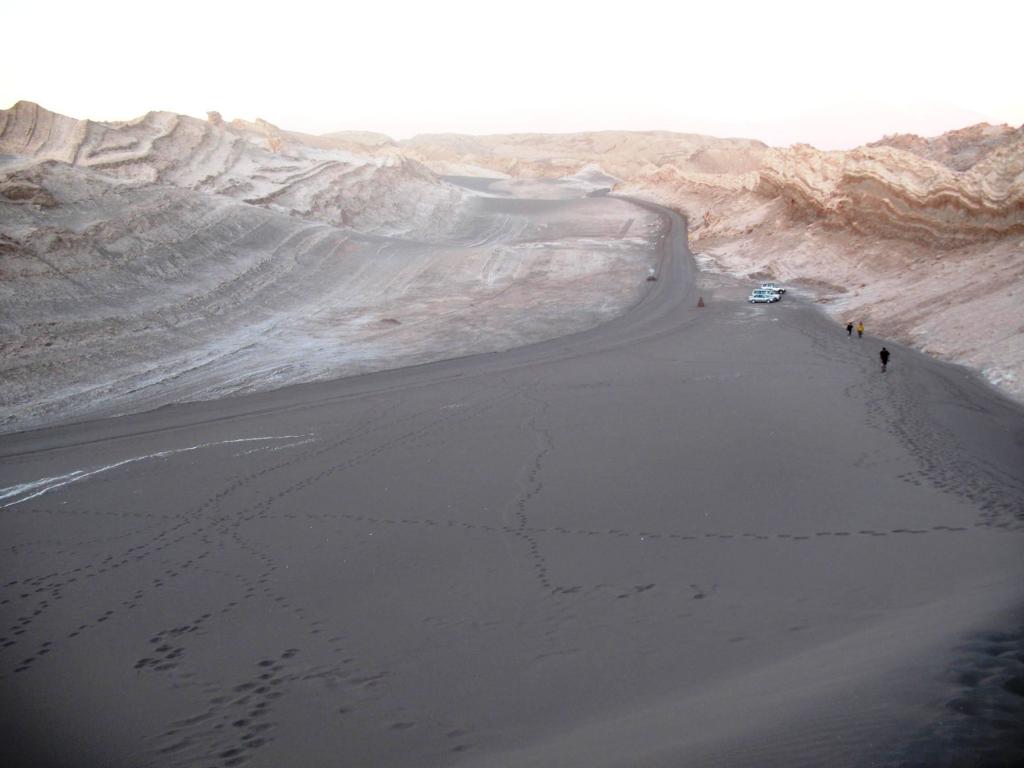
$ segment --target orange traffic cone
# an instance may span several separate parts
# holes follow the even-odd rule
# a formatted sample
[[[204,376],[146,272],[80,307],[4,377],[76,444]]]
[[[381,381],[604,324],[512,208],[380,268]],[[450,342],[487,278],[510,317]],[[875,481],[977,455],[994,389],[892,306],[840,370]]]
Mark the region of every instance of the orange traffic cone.
[[[705,307],[705,304],[702,297],[699,297],[698,303],[696,307],[701,308]]]

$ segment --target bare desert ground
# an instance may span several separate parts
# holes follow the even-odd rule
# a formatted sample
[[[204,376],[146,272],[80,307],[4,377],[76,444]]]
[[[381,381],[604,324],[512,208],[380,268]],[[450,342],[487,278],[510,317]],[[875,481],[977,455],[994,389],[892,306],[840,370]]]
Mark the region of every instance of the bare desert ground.
[[[404,142],[358,132],[315,137],[211,113],[205,121],[158,111],[121,124],[76,120],[23,101],[0,115],[0,393],[4,402],[0,471],[0,764],[43,767],[426,766],[980,766],[1006,768],[1024,763],[1024,418],[1020,397],[1021,131],[986,125],[931,139],[896,137],[844,154],[661,132],[473,137],[427,136]],[[782,303],[752,306],[745,299],[753,281],[770,276],[791,285]],[[865,318],[866,337],[847,337],[839,322]],[[884,374],[876,356],[884,343],[894,355]]]
[[[878,372],[878,337],[848,338],[812,304],[796,299],[752,308],[743,283],[697,275],[679,216],[660,213],[659,277],[632,308],[600,326],[517,349],[6,436],[0,448],[0,524],[5,550],[0,571],[0,753],[6,765],[67,766],[675,766],[794,766],[1017,765],[1024,754],[1020,605],[1024,597],[1022,412],[977,378],[896,344],[889,372]],[[534,215],[561,210],[561,200],[534,204]],[[604,210],[600,197],[578,202]]]

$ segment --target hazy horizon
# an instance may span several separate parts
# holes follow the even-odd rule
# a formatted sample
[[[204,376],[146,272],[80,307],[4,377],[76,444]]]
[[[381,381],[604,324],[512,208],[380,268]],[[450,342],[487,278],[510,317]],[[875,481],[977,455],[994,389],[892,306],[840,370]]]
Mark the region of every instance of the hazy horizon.
[[[11,59],[33,63],[0,73],[0,105],[24,99],[72,117],[123,121],[157,109],[200,117],[217,110],[227,119],[265,119],[288,130],[317,134],[351,130],[379,132],[399,140],[425,133],[565,133],[608,130],[662,130],[761,140],[776,147],[805,142],[825,149],[846,149],[898,132],[932,136],[980,122],[1024,124],[1024,98],[1014,84],[1016,37],[1024,11],[983,0],[966,20],[944,11],[943,4],[892,4],[869,0],[849,14],[808,2],[783,2],[770,8],[739,2],[683,11],[640,0],[625,13],[584,3],[547,4],[526,2],[483,19],[477,5],[460,0],[385,8],[350,7],[325,12],[303,0],[281,7],[255,4],[212,5],[183,0],[171,17],[159,13],[163,6],[100,0],[85,7],[75,4],[5,9],[9,29],[20,30],[7,43]]]

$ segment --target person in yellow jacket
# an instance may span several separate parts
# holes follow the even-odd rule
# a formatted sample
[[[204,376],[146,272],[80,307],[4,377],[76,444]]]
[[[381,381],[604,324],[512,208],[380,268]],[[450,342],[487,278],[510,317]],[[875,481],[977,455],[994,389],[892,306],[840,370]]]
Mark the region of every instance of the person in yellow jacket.
[[[862,321],[858,321],[856,328],[858,334],[858,338],[862,337],[864,330],[864,325]]]

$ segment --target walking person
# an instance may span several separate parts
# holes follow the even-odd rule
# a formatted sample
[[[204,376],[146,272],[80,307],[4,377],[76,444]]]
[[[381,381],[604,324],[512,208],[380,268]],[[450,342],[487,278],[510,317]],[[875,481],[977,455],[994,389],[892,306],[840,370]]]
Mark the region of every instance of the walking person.
[[[852,332],[854,328],[854,325],[852,321],[851,321],[847,323],[846,328],[848,335],[848,337],[852,337]]]
[[[883,346],[879,354],[881,362],[881,371],[885,372],[887,368],[887,364],[890,356],[890,352]]]
[[[858,321],[856,328],[858,334],[858,338],[862,338],[864,330],[864,325],[862,321]]]

